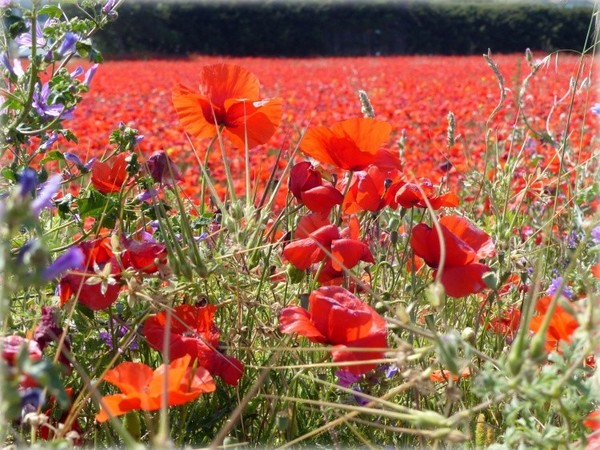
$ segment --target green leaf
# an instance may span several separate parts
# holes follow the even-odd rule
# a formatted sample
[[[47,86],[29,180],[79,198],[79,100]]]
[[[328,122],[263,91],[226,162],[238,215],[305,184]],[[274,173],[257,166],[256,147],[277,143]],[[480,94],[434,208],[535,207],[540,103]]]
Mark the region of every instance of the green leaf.
[[[62,13],[62,11],[58,6],[49,4],[44,6],[37,12],[41,15],[45,14],[49,16],[50,17],[57,18],[61,17]]]
[[[63,154],[59,151],[54,150],[48,153],[46,157],[43,158],[39,163],[44,164],[51,161],[65,161],[65,158]]]
[[[12,181],[16,183],[17,182],[17,178],[16,173],[12,168],[6,167],[0,172],[5,179]]]

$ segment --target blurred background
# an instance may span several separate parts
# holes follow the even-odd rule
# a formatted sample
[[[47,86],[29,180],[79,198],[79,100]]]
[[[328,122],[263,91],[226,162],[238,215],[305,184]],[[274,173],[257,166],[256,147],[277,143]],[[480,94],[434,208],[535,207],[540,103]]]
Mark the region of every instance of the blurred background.
[[[417,54],[464,55],[486,53],[489,47],[493,53],[522,53],[526,48],[547,52],[568,49],[580,51],[592,24],[593,0],[545,1],[462,1],[452,0],[422,1],[346,1],[342,0],[308,1],[223,1],[205,0],[189,2],[174,1],[150,2],[126,0],[119,10],[116,24],[94,38],[105,56],[116,58],[147,57],[179,57],[194,54],[244,56],[281,56],[304,57],[312,56],[409,55]]]

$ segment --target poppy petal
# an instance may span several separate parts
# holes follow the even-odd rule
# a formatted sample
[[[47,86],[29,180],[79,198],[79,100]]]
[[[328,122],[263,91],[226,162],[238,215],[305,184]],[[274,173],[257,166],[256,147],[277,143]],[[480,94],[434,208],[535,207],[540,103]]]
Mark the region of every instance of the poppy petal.
[[[464,297],[468,295],[478,293],[485,289],[487,286],[482,277],[485,273],[490,271],[489,267],[478,263],[468,264],[468,265],[452,267],[448,266],[444,267],[441,279],[446,294],[451,297],[457,298]]]
[[[209,102],[206,97],[202,96],[183,85],[179,85],[174,90],[172,94],[172,102],[180,122],[188,134],[200,138],[214,137],[217,133],[217,127],[215,124],[222,115],[222,112]]]
[[[326,343],[327,341],[326,337],[318,330],[312,322],[309,313],[304,308],[297,306],[288,306],[281,311],[279,318],[280,327],[279,328],[280,332],[286,334],[296,333],[305,337],[313,342]]]
[[[240,101],[236,100],[230,103],[225,103],[226,112],[225,123],[226,127],[225,131],[233,142],[239,148],[245,148],[246,144],[249,149],[265,143],[273,136],[281,120],[283,100],[279,98],[271,99],[253,102],[249,101]]]

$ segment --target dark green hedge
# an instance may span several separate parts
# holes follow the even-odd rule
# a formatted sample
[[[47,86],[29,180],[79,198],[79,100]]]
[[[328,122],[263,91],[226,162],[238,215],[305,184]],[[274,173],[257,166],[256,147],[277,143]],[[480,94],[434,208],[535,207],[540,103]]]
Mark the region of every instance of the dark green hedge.
[[[491,48],[494,53],[523,52],[527,47],[548,52],[560,49],[582,50],[590,24],[592,8],[526,4],[485,4],[457,5],[422,3],[384,3],[364,1],[360,3],[286,2],[230,3],[214,2],[186,4],[127,3],[120,9],[118,22],[97,37],[98,44],[106,54],[115,56],[140,55],[183,55],[191,53],[231,55],[310,56],[319,55],[428,54],[480,54]]]

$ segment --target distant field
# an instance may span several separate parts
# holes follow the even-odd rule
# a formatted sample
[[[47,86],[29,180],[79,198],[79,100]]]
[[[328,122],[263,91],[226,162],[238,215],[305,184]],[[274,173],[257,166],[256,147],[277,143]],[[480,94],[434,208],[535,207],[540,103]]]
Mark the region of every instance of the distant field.
[[[282,125],[268,144],[252,149],[256,173],[265,178],[274,163],[268,159],[277,152],[268,150],[283,148],[288,156],[295,149],[302,133],[308,125],[326,124],[361,115],[357,91],[363,88],[369,95],[377,117],[392,123],[395,141],[405,132],[407,144],[403,156],[405,173],[439,180],[451,168],[450,182],[474,168],[483,169],[485,147],[485,124],[500,99],[499,82],[482,57],[384,57],[378,58],[290,59],[243,58],[230,60],[255,73],[265,87],[260,95],[264,97],[278,96],[284,98],[284,116]],[[193,194],[199,174],[197,161],[175,115],[171,102],[171,91],[178,82],[194,88],[200,67],[224,59],[214,57],[199,57],[191,59],[106,62],[99,68],[88,95],[77,111],[71,126],[80,139],[79,145],[68,144],[69,149],[78,151],[82,156],[103,153],[107,147],[108,134],[121,119],[146,136],[141,145],[142,152],[147,153],[160,149],[167,149],[178,164],[185,167],[188,191]],[[524,97],[524,110],[533,129],[541,133],[547,130],[560,136],[569,101],[567,97],[553,109],[552,105],[568,93],[569,81],[577,69],[577,58],[562,57],[550,59],[531,80]],[[518,114],[517,96],[523,81],[531,71],[523,55],[502,55],[494,58],[504,78],[506,99],[499,113],[492,122],[493,138],[505,139],[517,120]],[[582,127],[594,125],[589,116],[584,126],[585,103],[590,105],[597,101],[597,90],[577,87],[568,137],[577,153],[572,161],[586,160],[590,155],[589,141],[594,133],[582,133]],[[455,113],[458,141],[449,151],[446,147],[447,113]],[[541,156],[540,166],[556,164],[555,151],[539,142],[538,152]],[[589,59],[582,69],[582,80],[591,70]],[[200,154],[209,142],[195,142]],[[221,168],[215,167],[217,177]],[[522,142],[522,135],[515,142]]]

